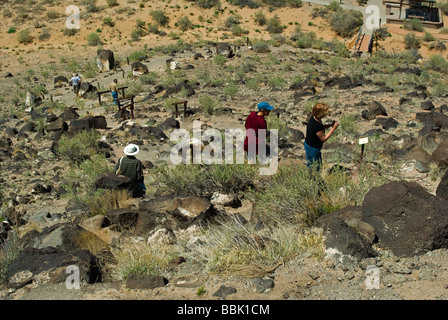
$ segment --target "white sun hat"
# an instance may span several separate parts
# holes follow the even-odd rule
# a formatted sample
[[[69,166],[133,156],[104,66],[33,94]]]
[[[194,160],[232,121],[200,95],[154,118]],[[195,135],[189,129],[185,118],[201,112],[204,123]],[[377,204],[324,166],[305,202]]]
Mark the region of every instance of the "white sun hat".
[[[124,149],[124,154],[131,156],[133,156],[139,153],[139,147],[137,145],[133,144],[128,144]]]

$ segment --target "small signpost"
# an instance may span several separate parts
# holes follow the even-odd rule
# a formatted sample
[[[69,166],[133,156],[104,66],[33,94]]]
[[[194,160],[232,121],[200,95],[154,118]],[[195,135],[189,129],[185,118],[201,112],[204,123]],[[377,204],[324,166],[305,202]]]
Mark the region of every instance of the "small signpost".
[[[368,137],[363,137],[365,138],[360,138],[359,141],[359,145],[361,145],[361,153],[359,163],[360,167],[363,160],[365,146],[368,142]]]

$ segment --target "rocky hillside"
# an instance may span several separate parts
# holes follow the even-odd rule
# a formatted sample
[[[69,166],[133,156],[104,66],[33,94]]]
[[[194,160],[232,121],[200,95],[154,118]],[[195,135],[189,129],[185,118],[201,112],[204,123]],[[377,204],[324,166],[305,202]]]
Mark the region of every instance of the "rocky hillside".
[[[352,57],[339,40],[316,39],[303,25],[303,30],[285,28],[281,36],[207,39],[182,38],[151,44],[151,33],[141,37],[145,39],[118,46],[115,32],[101,47],[73,44],[66,48],[41,49],[12,44],[3,63],[1,137],[0,141],[2,242],[0,259],[1,299],[176,299],[207,300],[232,299],[446,299],[446,235],[448,223],[444,214],[448,206],[446,166],[448,159],[446,139],[446,62],[440,54],[421,60],[416,50],[398,52],[380,51],[371,56]],[[170,154],[176,141],[170,141],[170,133],[179,128],[192,132],[193,121],[200,121],[202,131],[244,128],[245,119],[261,100],[276,106],[268,121],[268,126],[279,131],[279,171],[273,176],[260,176],[257,165],[171,165]],[[341,124],[323,150],[325,168],[319,184],[306,168],[303,144],[305,125],[314,102],[327,102],[332,109],[328,120],[337,119]],[[142,147],[138,157],[143,162],[147,192],[143,198],[131,198],[127,192],[127,180],[111,173],[126,144],[135,143]],[[106,91],[114,78],[135,103],[133,120],[129,108],[119,111]],[[78,97],[67,82],[75,71],[84,78]],[[79,289],[76,281],[67,286],[68,268],[79,271]],[[124,5],[104,7],[102,20]],[[369,139],[361,156],[360,137]],[[54,8],[43,2],[47,16]],[[173,104],[179,102],[177,115]],[[142,1],[143,9],[151,5]],[[181,5],[191,7],[192,1]],[[235,7],[241,15],[245,10]]]

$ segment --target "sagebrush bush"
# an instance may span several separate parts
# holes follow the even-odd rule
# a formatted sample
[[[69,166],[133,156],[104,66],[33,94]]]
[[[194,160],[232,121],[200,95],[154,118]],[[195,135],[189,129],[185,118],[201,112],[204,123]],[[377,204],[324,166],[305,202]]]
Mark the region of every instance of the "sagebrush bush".
[[[209,95],[204,95],[199,98],[199,103],[201,107],[202,112],[206,115],[213,115],[215,112],[216,105],[216,101]]]
[[[424,29],[423,24],[420,20],[413,18],[414,19],[409,19],[404,21],[403,26],[404,29],[412,31],[417,31],[422,32]]]
[[[193,23],[191,22],[187,16],[183,16],[179,18],[178,17],[177,24],[181,31],[186,31],[192,28],[193,27]]]
[[[207,9],[217,6],[220,2],[220,0],[197,0],[195,1],[198,6],[202,8]]]
[[[267,53],[271,51],[269,43],[265,41],[258,41],[254,43],[253,47],[253,51],[259,53]]]
[[[169,22],[169,18],[163,10],[157,10],[150,12],[151,17],[156,21],[158,25],[162,26],[166,26]]]
[[[416,49],[420,48],[421,42],[416,36],[415,33],[412,32],[405,35],[404,40],[405,48],[408,49]]]
[[[448,63],[444,57],[440,55],[437,54],[430,57],[425,63],[425,65],[427,69],[436,71],[441,72],[447,72],[448,70]]]
[[[363,16],[360,11],[339,9],[332,13],[330,17],[330,25],[331,29],[335,31],[338,35],[343,37],[347,37],[351,36],[357,32],[363,23]]]
[[[99,154],[99,142],[100,135],[97,131],[91,130],[87,131],[87,130],[75,134],[74,137],[62,136],[57,143],[57,152],[63,159],[71,162],[76,164],[80,164],[84,160],[89,159],[93,155]]]
[[[25,29],[18,33],[17,38],[18,42],[22,44],[29,44],[33,42],[34,38],[31,34],[30,31],[31,30]]]
[[[441,52],[446,50],[446,46],[444,41],[441,40],[437,40],[432,42],[428,45],[428,49]]]
[[[277,34],[282,33],[284,28],[283,27],[281,24],[280,18],[276,15],[272,18],[267,20],[266,23],[266,31],[267,31],[272,34]]]
[[[263,11],[259,11],[255,13],[254,17],[254,21],[258,26],[262,26],[266,25],[267,19]]]
[[[102,44],[102,42],[100,36],[96,33],[90,33],[87,37],[87,41],[88,45],[93,46],[97,46]]]

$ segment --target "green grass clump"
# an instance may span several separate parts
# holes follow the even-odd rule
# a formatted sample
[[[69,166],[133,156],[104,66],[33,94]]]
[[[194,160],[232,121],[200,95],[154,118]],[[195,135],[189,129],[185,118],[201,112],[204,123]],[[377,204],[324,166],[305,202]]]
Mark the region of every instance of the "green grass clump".
[[[97,131],[92,130],[90,131],[83,131],[76,133],[73,137],[63,136],[59,139],[57,149],[58,154],[60,154],[63,159],[75,164],[79,165],[83,161],[90,158],[91,156],[99,153],[99,145],[98,143],[100,135]]]

